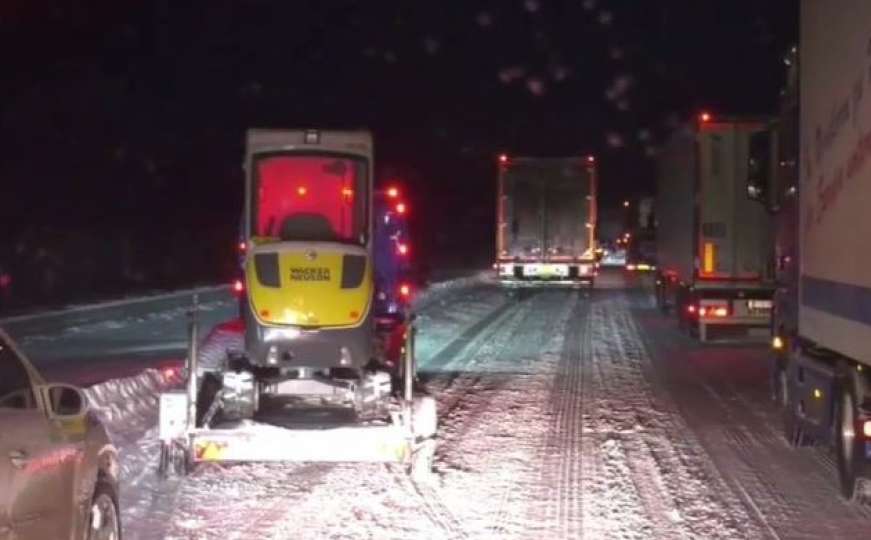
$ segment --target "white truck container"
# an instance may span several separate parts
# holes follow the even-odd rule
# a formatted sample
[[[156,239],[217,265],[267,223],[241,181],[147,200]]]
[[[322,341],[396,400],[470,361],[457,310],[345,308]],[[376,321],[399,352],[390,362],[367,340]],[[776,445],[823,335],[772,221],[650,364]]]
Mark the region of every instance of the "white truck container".
[[[772,260],[773,224],[769,213],[757,202],[747,197],[746,186],[750,136],[764,128],[764,123],[756,119],[724,118],[702,113],[696,121],[676,131],[663,149],[659,157],[656,208],[657,226],[657,303],[664,312],[673,308],[680,326],[701,339],[757,337],[768,340],[773,289],[773,267]]]
[[[561,158],[512,158],[500,156],[497,203],[496,267],[500,278],[505,282],[548,282],[593,284],[596,273],[595,234],[596,214],[596,174],[595,161],[592,156]]]
[[[784,431],[789,442],[797,446],[812,441],[828,443],[835,451],[842,494],[848,498],[867,493],[871,471],[871,321],[871,141],[871,3],[864,0],[842,0],[835,2],[802,0],[800,42],[783,99],[780,118],[770,127],[771,157],[761,160],[773,164],[749,179],[748,192],[757,194],[776,214],[779,223],[776,249],[778,290],[773,318],[775,360],[772,372],[775,393],[783,412]]]

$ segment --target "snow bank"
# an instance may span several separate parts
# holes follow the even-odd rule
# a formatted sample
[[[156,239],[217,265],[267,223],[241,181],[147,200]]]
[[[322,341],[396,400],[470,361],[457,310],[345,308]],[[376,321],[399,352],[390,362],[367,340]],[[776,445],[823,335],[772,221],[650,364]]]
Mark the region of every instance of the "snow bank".
[[[95,385],[84,390],[85,394],[92,409],[96,411],[103,422],[111,429],[113,424],[131,417],[148,413],[153,413],[157,406],[160,393],[179,384],[184,380],[180,368],[168,367],[161,370],[149,369],[135,376],[121,379],[114,379]]]
[[[432,283],[418,294],[415,299],[415,309],[419,310],[424,309],[427,305],[436,300],[447,291],[454,291],[483,283],[491,283],[495,281],[492,271],[484,270],[471,275]]]

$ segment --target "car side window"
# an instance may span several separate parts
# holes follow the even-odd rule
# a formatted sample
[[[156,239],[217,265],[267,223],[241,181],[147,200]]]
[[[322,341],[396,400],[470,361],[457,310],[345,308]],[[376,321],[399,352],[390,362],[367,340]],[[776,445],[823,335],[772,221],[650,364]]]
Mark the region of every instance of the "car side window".
[[[0,338],[0,408],[28,409],[36,407],[29,375],[22,361],[10,346]]]

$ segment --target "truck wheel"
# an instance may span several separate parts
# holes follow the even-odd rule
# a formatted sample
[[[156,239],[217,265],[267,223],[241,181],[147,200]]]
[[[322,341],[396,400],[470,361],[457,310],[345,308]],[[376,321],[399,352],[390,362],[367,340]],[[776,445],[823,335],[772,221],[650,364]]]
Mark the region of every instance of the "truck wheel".
[[[856,432],[856,402],[853,385],[846,381],[840,387],[840,394],[837,399],[838,406],[836,432],[836,445],[837,461],[841,493],[847,500],[852,500],[856,496],[857,474],[857,461],[862,457],[862,446]]]
[[[788,444],[794,447],[804,446],[806,442],[806,438],[801,428],[795,413],[795,406],[791,399],[791,391],[789,385],[789,378],[788,371],[781,365],[777,370],[775,386],[775,392],[781,411],[784,436]]]

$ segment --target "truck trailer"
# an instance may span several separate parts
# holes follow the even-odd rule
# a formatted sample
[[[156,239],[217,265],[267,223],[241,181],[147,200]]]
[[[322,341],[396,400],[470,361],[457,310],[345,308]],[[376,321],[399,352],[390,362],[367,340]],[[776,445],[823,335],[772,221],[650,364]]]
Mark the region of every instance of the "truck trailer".
[[[793,445],[824,443],[834,450],[842,495],[848,499],[867,495],[871,470],[871,309],[871,257],[867,235],[871,227],[871,166],[867,157],[871,146],[871,104],[864,96],[871,80],[871,58],[868,45],[871,26],[871,4],[863,0],[833,2],[801,1],[799,49],[788,57],[790,68],[779,117],[759,140],[759,166],[748,179],[747,191],[775,213],[778,225],[776,248],[778,287],[772,319],[774,357],[772,375],[774,395],[780,405],[786,439]]]
[[[496,266],[500,280],[506,283],[533,282],[540,283],[549,282],[593,285],[596,273],[595,233],[596,215],[596,169],[594,156],[558,158],[509,157],[503,154],[499,159],[497,207]]]
[[[663,312],[674,311],[680,327],[704,342],[713,339],[768,339],[773,290],[773,265],[771,261],[773,226],[770,214],[746,193],[749,141],[752,134],[764,129],[764,123],[755,119],[717,117],[704,112],[692,123],[676,130],[660,155],[658,162],[656,213],[658,225],[656,236],[657,265],[656,290],[657,304]]]

